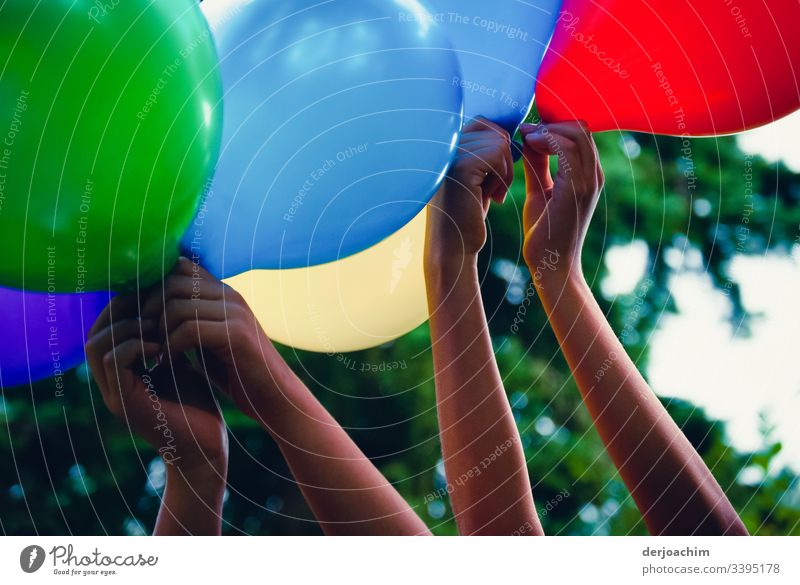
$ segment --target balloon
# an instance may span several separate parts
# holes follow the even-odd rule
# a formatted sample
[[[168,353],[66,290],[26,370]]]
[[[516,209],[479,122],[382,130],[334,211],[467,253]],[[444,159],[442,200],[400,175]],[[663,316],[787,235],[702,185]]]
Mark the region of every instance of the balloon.
[[[84,361],[84,344],[89,330],[112,296],[109,292],[77,294],[56,294],[0,288],[0,322],[4,331],[0,343],[0,384],[4,389],[53,376],[56,392],[63,388],[61,378],[67,370]]]
[[[800,107],[798,79],[800,72],[800,38],[797,28],[800,17],[800,4],[795,0],[738,0],[734,2],[699,2],[688,0],[652,0],[648,2],[565,0],[552,42],[541,67],[537,88],[537,107],[545,121],[584,119],[594,131],[621,129],[676,135],[710,135],[736,132],[768,123]]]
[[[230,278],[225,282],[243,295],[270,338],[286,345],[305,350],[330,353],[356,351],[380,345],[402,336],[426,321],[428,316],[423,267],[426,209],[409,223],[376,246],[344,259],[315,267],[286,270],[254,270]]]
[[[462,91],[451,81],[458,76],[458,63],[440,29],[427,21],[424,10],[416,0],[333,0],[321,3],[316,0],[203,1],[217,43],[225,93],[225,113],[222,150],[213,185],[183,243],[188,255],[198,259],[217,277],[228,277],[253,268],[298,268],[338,260],[376,244],[415,217],[438,188],[454,156],[462,119]]]
[[[211,34],[195,0],[129,0],[100,3],[89,0],[51,1],[7,0],[0,5],[0,246],[3,251],[0,283],[18,288],[69,292],[126,288],[138,280],[143,286],[157,280],[174,263],[179,252],[178,243],[195,214],[203,188],[214,166],[221,136],[221,86]]]
[[[512,135],[529,113],[533,100],[536,75],[552,34],[562,0],[508,0],[492,3],[481,0],[427,0],[426,4],[431,10],[433,18],[447,33],[461,64],[462,76],[456,80],[463,88],[465,118],[482,116],[504,128]]]

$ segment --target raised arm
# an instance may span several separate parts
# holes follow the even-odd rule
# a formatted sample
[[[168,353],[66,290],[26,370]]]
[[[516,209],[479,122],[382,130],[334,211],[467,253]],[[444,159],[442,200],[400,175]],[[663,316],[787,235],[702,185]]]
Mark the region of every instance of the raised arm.
[[[429,206],[426,241],[425,266],[440,434],[449,493],[460,534],[541,534],[542,530],[535,511],[523,449],[495,358],[480,292],[477,257],[486,240],[485,218],[491,199],[501,202],[514,175],[508,133],[488,122],[478,121],[465,128],[454,165],[441,190]]]
[[[164,352],[174,355],[196,349],[204,374],[230,395],[243,412],[260,422],[277,443],[309,505],[327,535],[409,535],[428,534],[429,530],[398,493],[281,358],[241,296],[187,259],[182,258],[171,275],[166,280],[163,290],[155,291],[145,303],[143,315],[161,315],[161,338],[165,340]]]
[[[153,535],[218,535],[221,531],[222,511],[228,460],[227,434],[218,408],[206,384],[184,359],[162,365],[152,371],[146,371],[144,360],[158,355],[161,345],[157,341],[157,325],[155,321],[139,320],[136,296],[116,297],[93,326],[87,346],[87,355],[94,379],[109,410],[127,424],[132,433],[145,439],[161,456],[166,466],[166,484]]]
[[[642,377],[611,328],[584,278],[581,266],[581,250],[604,181],[595,145],[588,131],[579,123],[523,126],[527,196],[524,214],[526,236],[524,254],[542,303],[594,423],[613,461],[640,510],[651,534],[696,535],[747,534],[744,526],[710,471]],[[559,169],[554,182],[549,171],[549,156],[558,156]]]

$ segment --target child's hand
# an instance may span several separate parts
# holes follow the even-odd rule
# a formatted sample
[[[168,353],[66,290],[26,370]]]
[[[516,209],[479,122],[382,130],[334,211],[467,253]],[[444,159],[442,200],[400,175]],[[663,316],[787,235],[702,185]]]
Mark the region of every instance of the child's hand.
[[[527,193],[524,214],[525,243],[523,252],[537,287],[543,285],[545,279],[556,277],[562,279],[574,275],[581,275],[581,251],[589,224],[603,186],[604,178],[593,139],[584,125],[578,122],[563,122],[554,124],[524,125],[519,129],[524,139],[524,157]],[[558,172],[554,182],[549,170],[549,156],[558,156]]]
[[[476,256],[485,243],[487,235],[485,221],[491,199],[502,203],[513,178],[513,162],[510,147],[510,138],[507,132],[487,120],[477,120],[464,127],[456,158],[444,184],[429,206],[426,251],[427,261],[437,266],[446,264],[454,256]]]
[[[131,431],[146,440],[162,457],[168,467],[168,473],[177,468],[187,478],[205,481],[217,480],[223,483],[227,467],[228,444],[225,427],[207,381],[197,374],[184,358],[163,364],[149,372],[145,369],[144,360],[158,355],[162,346],[157,339],[157,323],[153,320],[139,320],[136,295],[127,295],[114,298],[91,329],[86,349],[90,366],[105,403],[112,413],[127,423]]]
[[[182,257],[169,275],[165,277],[162,287],[152,291],[146,298],[142,310],[143,317],[157,321],[157,337],[161,342],[163,355],[177,356],[195,350],[195,366],[210,380],[232,398],[244,413],[256,419],[266,397],[259,389],[275,387],[279,368],[270,369],[270,364],[284,364],[244,300],[237,292],[214,277],[200,266]]]

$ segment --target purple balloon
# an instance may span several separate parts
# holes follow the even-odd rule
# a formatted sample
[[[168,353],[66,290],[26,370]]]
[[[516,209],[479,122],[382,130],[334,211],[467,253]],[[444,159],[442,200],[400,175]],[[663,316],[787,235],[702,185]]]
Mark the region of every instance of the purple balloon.
[[[55,294],[0,288],[0,384],[7,388],[51,377],[59,378],[65,372],[85,360],[84,345],[89,329],[113,296],[110,292],[71,294]]]

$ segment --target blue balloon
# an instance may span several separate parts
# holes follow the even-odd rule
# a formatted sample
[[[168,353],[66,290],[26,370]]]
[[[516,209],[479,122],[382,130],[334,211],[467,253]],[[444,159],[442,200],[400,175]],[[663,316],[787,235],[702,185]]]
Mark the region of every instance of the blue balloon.
[[[0,288],[0,326],[3,332],[0,342],[0,382],[5,389],[46,378],[54,378],[55,392],[61,390],[61,376],[68,370],[84,361],[84,345],[89,329],[112,297],[112,293],[104,292],[73,294],[53,294],[41,292],[28,292],[14,289]]]
[[[484,117],[504,128],[512,135],[531,110],[537,73],[553,33],[560,9],[561,0],[503,0],[495,2],[484,0],[424,0],[435,22],[445,29],[461,62],[462,76],[458,81],[464,92],[465,118]]]
[[[224,87],[223,142],[215,177],[183,242],[185,251],[202,262],[216,277],[227,277],[255,268],[297,268],[329,262],[359,252],[377,243],[415,217],[439,187],[454,156],[462,121],[462,90],[452,81],[460,75],[457,59],[441,29],[432,23],[417,0],[207,0],[201,4],[213,31],[218,50]]]

